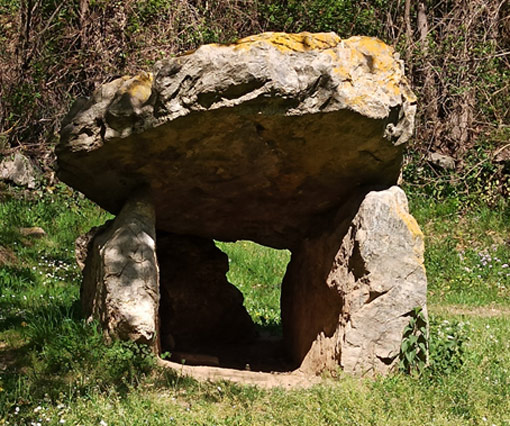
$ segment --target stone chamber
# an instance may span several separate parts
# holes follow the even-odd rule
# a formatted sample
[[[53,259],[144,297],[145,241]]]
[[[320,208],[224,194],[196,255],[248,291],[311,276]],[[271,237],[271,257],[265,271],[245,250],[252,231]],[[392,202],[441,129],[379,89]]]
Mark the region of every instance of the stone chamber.
[[[391,47],[372,37],[353,37],[343,41],[335,33],[309,34],[264,33],[227,45],[205,45],[192,52],[159,62],[152,72],[118,78],[98,88],[89,99],[77,101],[62,124],[61,139],[56,151],[60,178],[115,215],[115,219],[79,239],[77,245],[84,276],[81,297],[84,314],[101,322],[107,336],[151,345],[158,352],[170,352],[176,362],[169,365],[196,376],[203,370],[187,370],[190,364],[227,367],[243,371],[297,371],[311,375],[340,368],[352,374],[387,373],[397,363],[402,333],[415,307],[426,309],[426,277],[423,261],[423,235],[409,211],[406,196],[397,185],[405,146],[413,131],[416,100],[403,73],[403,65]],[[256,328],[244,307],[242,294],[226,279],[228,259],[213,242],[247,240],[270,247],[291,250],[292,256],[281,285],[281,339]]]

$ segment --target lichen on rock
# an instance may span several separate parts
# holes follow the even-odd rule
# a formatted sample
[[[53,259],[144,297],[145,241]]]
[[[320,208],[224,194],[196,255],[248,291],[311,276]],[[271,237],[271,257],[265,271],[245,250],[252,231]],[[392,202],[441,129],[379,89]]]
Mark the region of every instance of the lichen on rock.
[[[242,305],[242,296],[225,279],[226,259],[215,249],[212,240],[232,241],[246,239],[277,248],[291,249],[293,255],[282,286],[282,320],[285,346],[295,366],[315,373],[341,365],[347,372],[386,371],[393,365],[406,314],[416,305],[425,307],[426,278],[423,266],[423,235],[408,211],[404,193],[395,186],[400,173],[404,145],[413,131],[416,100],[404,75],[404,67],[393,48],[372,37],[353,37],[343,40],[333,33],[262,33],[227,45],[211,44],[158,63],[151,72],[116,79],[98,88],[90,99],[77,102],[64,121],[57,151],[60,178],[119,217],[90,241],[85,237],[78,246],[78,258],[83,262],[83,246],[88,247],[82,298],[87,314],[101,318],[110,334],[155,341],[162,329],[169,346],[196,347],[198,341],[254,337],[253,325]],[[160,235],[161,282],[154,243]],[[153,242],[138,252],[138,233]],[[139,194],[143,187],[143,202],[133,204],[133,194]],[[148,276],[147,286],[138,278]],[[144,253],[144,263],[135,260]],[[187,249],[175,248],[178,241]],[[161,290],[163,303],[158,307]]]

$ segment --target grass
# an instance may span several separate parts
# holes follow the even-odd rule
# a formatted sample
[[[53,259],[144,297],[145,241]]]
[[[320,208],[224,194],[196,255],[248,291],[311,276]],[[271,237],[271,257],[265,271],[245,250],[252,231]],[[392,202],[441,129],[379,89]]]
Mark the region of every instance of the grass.
[[[277,250],[255,244],[249,241],[239,241],[235,243],[228,243],[218,242],[217,246],[229,256],[230,269],[227,275],[228,280],[241,290],[245,297],[245,306],[256,324],[266,327],[278,329],[280,325],[280,285],[288,263],[290,259],[290,252],[286,250]]]
[[[510,306],[510,207],[507,203],[492,207],[482,204],[466,209],[454,198],[444,200],[440,202],[431,201],[427,196],[417,197],[411,198],[411,209],[426,236],[426,264],[429,283],[429,303],[434,304],[457,304],[477,306],[495,305]]]
[[[411,208],[427,236],[426,262],[430,286],[429,301],[431,316],[431,366],[421,375],[395,374],[385,378],[359,379],[339,373],[337,378],[326,378],[321,385],[305,390],[266,390],[222,382],[200,383],[157,368],[150,354],[128,343],[116,342],[107,347],[96,324],[83,321],[78,305],[80,273],[75,265],[73,247],[76,236],[105,221],[108,215],[64,186],[59,186],[52,192],[4,194],[0,207],[0,248],[17,259],[0,266],[0,424],[165,425],[246,425],[259,424],[292,425],[340,424],[381,425],[422,424],[451,425],[510,425],[510,318],[508,314],[510,281],[505,264],[510,263],[510,223],[508,206],[464,208],[453,199],[439,202],[415,195],[411,200]],[[279,327],[279,284],[289,258],[288,251],[276,251],[243,241],[236,243],[217,243],[230,257],[229,279],[243,291],[248,311],[259,325]],[[41,226],[48,235],[40,239],[22,237],[19,227]],[[494,316],[484,315],[481,307],[494,307]],[[468,310],[453,309],[460,305]]]

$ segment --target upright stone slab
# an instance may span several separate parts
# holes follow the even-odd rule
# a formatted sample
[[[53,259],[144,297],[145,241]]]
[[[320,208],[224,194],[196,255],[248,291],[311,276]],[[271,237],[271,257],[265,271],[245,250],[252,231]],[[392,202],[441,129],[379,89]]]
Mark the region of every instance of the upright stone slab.
[[[359,206],[359,198],[355,197],[346,207],[354,217],[350,221],[345,219],[345,212],[332,228],[327,228],[318,235],[305,240],[299,248],[295,250],[283,284],[282,295],[282,317],[287,347],[297,366],[309,371],[319,371],[341,365],[345,371],[354,373],[385,372],[395,365],[398,358],[404,326],[409,322],[411,311],[416,307],[426,308],[427,283],[423,259],[424,250],[423,236],[414,218],[409,214],[406,196],[400,188],[394,186],[387,190],[369,192]]]
[[[159,285],[159,270],[156,256],[155,237],[155,221],[154,210],[151,199],[139,191],[128,200],[115,220],[100,228],[88,244],[88,251],[83,272],[84,276],[81,293],[81,300],[84,313],[89,318],[94,318],[99,320],[110,337],[115,337],[155,345],[158,329]]]

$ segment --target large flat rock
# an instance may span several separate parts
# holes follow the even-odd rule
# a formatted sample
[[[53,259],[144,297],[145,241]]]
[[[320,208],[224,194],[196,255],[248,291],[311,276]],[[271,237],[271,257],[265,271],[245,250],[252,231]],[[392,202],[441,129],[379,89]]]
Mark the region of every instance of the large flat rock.
[[[412,133],[416,101],[403,74],[403,66],[391,47],[374,38],[358,37],[342,40],[336,34],[298,34],[266,33],[243,39],[232,45],[205,45],[195,51],[158,63],[153,72],[117,79],[100,87],[90,99],[77,103],[64,121],[58,151],[59,177],[111,212],[116,214],[134,190],[143,186],[153,195],[158,229],[174,233],[226,240],[249,239],[269,246],[293,248],[318,220],[337,211],[351,194],[389,187],[397,181],[402,159],[402,145]]]

